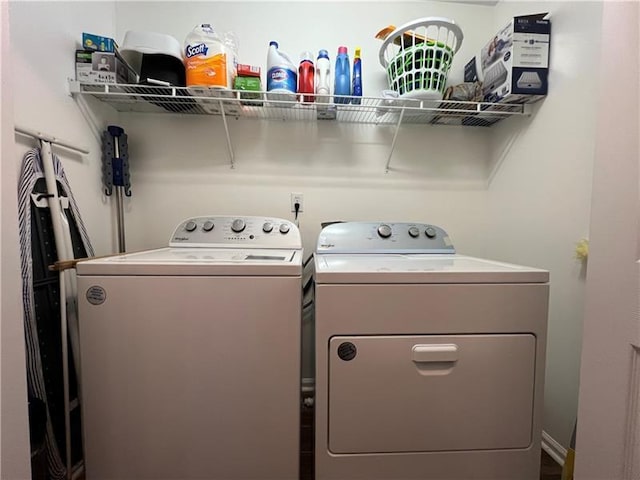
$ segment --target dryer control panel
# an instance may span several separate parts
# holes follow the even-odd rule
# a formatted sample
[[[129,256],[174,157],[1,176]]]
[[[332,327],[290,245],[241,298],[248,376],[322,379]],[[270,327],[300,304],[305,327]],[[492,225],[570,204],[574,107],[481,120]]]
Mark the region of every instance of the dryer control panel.
[[[169,241],[169,247],[230,247],[257,248],[291,248],[298,249],[302,248],[300,233],[296,225],[288,220],[272,217],[238,216],[204,216],[189,218],[181,222],[175,229]]]
[[[343,222],[329,225],[322,230],[319,236],[316,250],[318,254],[345,253],[361,253],[365,254],[386,253],[405,253],[418,254],[422,253],[435,254],[455,254],[455,249],[447,233],[441,228],[432,224],[397,222]]]

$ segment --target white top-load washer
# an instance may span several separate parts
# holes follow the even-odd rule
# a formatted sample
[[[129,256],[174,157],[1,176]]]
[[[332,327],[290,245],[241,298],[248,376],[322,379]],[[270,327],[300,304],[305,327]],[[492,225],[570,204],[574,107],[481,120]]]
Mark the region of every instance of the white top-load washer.
[[[302,252],[299,230],[292,222],[275,218],[211,216],[188,219],[176,227],[166,248],[85,261],[77,264],[82,372],[82,395],[87,479],[298,479],[299,470],[300,333]]]
[[[537,480],[539,467],[548,298],[548,271],[458,255],[445,231],[433,225],[414,223],[389,223],[349,222],[330,225],[320,232],[315,259],[316,385],[315,461],[316,479],[418,480],[471,479]]]

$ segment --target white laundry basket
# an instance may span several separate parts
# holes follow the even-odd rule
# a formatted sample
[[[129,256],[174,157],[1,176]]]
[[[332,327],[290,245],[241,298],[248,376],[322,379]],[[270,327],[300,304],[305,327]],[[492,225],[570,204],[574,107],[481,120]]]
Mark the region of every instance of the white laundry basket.
[[[462,30],[453,20],[440,17],[427,17],[412,21],[395,29],[392,33],[387,36],[380,49],[379,58],[382,65],[386,70],[390,89],[394,90],[403,98],[422,100],[441,100],[443,96],[448,74],[454,55],[460,48],[463,38]]]

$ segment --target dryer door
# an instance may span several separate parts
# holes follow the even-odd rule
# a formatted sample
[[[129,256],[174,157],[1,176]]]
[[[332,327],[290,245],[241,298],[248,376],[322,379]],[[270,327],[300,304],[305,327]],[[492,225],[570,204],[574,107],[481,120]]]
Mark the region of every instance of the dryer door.
[[[536,338],[529,334],[498,335],[358,336],[331,337],[329,344],[329,451],[337,454],[447,451],[527,448],[532,440],[532,426]]]

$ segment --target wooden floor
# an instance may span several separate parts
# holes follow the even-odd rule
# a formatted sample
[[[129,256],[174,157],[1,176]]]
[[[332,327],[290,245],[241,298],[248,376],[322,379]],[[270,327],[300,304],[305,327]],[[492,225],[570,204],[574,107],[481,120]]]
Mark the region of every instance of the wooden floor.
[[[541,465],[540,480],[561,480],[562,468],[558,463],[544,451],[542,451],[541,460]]]

